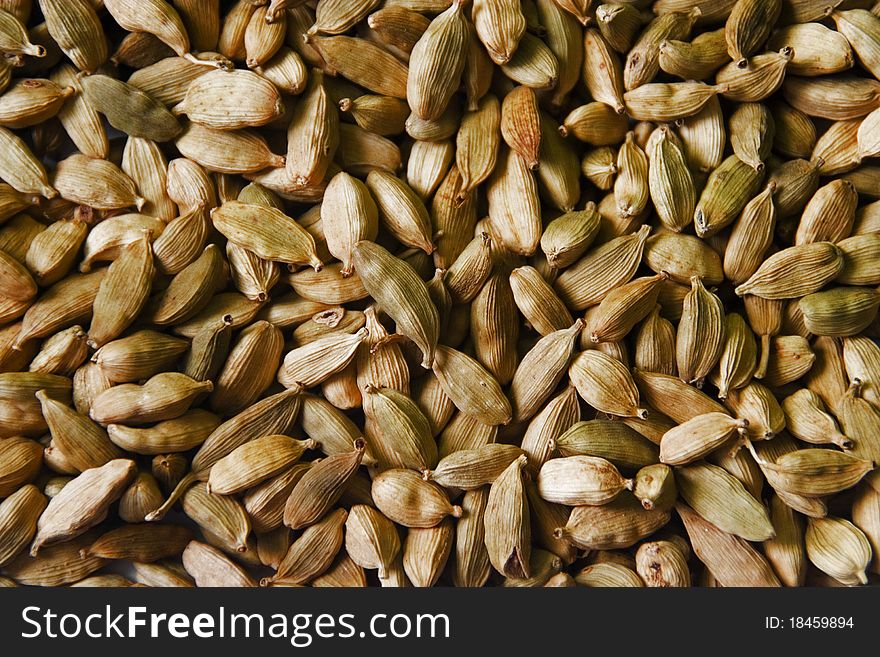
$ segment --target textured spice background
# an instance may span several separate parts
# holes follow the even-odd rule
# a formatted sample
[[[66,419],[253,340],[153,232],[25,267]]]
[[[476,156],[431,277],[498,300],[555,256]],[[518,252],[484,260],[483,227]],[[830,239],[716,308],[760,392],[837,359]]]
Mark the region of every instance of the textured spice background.
[[[880,290],[880,3],[858,0],[636,0],[602,4],[584,0],[0,0],[0,584],[49,586],[777,586],[866,584],[880,576],[880,353],[877,318]]]

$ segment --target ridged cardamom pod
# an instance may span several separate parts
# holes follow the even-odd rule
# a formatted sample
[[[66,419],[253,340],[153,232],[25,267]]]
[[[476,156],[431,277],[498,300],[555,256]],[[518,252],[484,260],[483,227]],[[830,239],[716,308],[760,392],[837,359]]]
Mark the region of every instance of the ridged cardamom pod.
[[[748,420],[734,418],[724,413],[710,412],[695,417],[666,432],[660,442],[660,458],[662,462],[672,465],[681,465],[693,462],[726,444],[739,434],[743,434],[748,425]]]
[[[589,350],[580,353],[573,361],[569,369],[569,376],[573,385],[577,388],[579,395],[589,404],[599,411],[623,417],[647,417],[648,411],[639,405],[639,392],[629,372],[624,365],[617,360],[597,350]]]
[[[808,518],[805,540],[807,555],[812,563],[821,570],[847,586],[867,584],[865,570],[871,560],[872,550],[865,534],[857,527],[845,519],[827,517],[829,518]]]
[[[285,506],[284,524],[294,529],[301,529],[319,522],[336,503],[360,465],[366,446],[365,440],[360,439],[355,442],[353,451],[327,457],[310,468],[293,488]]]

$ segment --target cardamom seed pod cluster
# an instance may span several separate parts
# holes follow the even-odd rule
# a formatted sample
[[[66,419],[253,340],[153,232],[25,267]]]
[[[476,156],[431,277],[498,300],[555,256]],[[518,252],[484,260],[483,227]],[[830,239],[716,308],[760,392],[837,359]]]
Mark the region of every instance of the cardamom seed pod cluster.
[[[0,585],[95,586],[851,586],[878,580],[880,562],[880,236],[880,3],[871,0],[274,0],[0,0]]]

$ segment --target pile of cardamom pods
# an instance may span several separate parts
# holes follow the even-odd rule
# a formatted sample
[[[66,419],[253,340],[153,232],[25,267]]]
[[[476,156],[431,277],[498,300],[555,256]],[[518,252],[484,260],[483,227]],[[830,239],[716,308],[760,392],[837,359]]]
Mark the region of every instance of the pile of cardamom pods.
[[[855,0],[283,0],[0,0],[0,584],[7,586],[781,586],[863,585],[880,575],[880,290],[880,114],[880,2]]]

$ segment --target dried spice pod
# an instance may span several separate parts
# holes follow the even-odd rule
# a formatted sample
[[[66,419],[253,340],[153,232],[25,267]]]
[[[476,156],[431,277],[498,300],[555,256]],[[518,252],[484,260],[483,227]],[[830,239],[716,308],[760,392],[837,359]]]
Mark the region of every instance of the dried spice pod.
[[[242,554],[248,551],[247,541],[251,528],[250,520],[241,504],[233,497],[210,494],[205,483],[198,483],[188,489],[182,497],[182,505],[184,513],[201,528],[210,532],[210,538],[216,540],[225,551]]]
[[[348,554],[354,562],[366,569],[377,569],[380,577],[386,577],[401,549],[400,537],[394,524],[374,508],[364,505],[356,505],[351,508],[345,525],[346,529],[345,547]]]
[[[406,53],[410,53],[418,40],[430,23],[430,19],[420,13],[404,6],[391,5],[379,9],[370,14],[367,18],[367,24],[374,34],[384,43]]]
[[[574,423],[553,442],[556,450],[563,457],[582,455],[604,458],[620,469],[630,470],[644,467],[656,462],[658,458],[658,451],[653,445],[628,426],[620,422],[598,419]]]
[[[451,7],[434,19],[416,43],[410,54],[410,64],[407,81],[407,100],[414,113],[421,119],[431,121],[438,119],[444,112],[452,95],[459,85],[466,58],[465,44],[468,38],[468,26],[461,2],[452,2]],[[479,34],[482,24],[480,10],[475,6],[474,20]]]
[[[858,196],[851,182],[843,180],[835,180],[817,190],[804,209],[795,237],[795,245],[823,241],[836,243],[849,236],[852,228]]]
[[[537,90],[549,90],[555,86],[559,76],[559,64],[552,50],[539,38],[526,31],[520,41],[520,46],[509,62],[501,65],[502,72],[510,79],[520,84],[528,86]]]
[[[164,221],[170,221],[177,216],[177,208],[167,195],[166,186],[166,173],[168,166],[167,160],[156,143],[142,138],[132,138],[127,140],[123,153],[121,168],[132,180],[140,193],[146,201],[140,209],[145,214],[159,217]]]
[[[786,417],[786,427],[791,434],[801,440],[815,444],[835,444],[842,448],[851,449],[852,439],[841,432],[833,416],[828,413],[822,399],[817,394],[806,388],[802,388],[784,399],[781,405]]]
[[[412,528],[408,529],[403,549],[403,567],[412,584],[417,587],[429,587],[434,586],[441,575],[445,567],[451,552],[454,536],[454,525],[451,518],[445,518],[437,527],[427,528]]]
[[[50,185],[46,172],[42,164],[20,138],[6,128],[0,126],[0,145],[3,149],[4,156],[0,161],[0,174],[5,181],[18,192],[22,194],[40,195],[48,199],[52,199],[58,196],[58,191]]]
[[[864,9],[853,9],[846,11],[836,10],[829,12],[838,30],[850,43],[858,58],[861,65],[876,77],[880,71],[880,58],[878,58],[877,40],[877,17]]]
[[[499,161],[488,183],[487,194],[489,206],[489,223],[492,229],[493,238],[509,250],[520,255],[531,255],[537,250],[541,235],[540,205],[537,184],[524,158],[514,151],[506,151],[501,154]]]
[[[727,413],[726,409],[700,390],[683,382],[679,377],[639,370],[635,370],[632,377],[638,385],[640,393],[645,397],[645,402],[652,408],[669,417],[677,423],[683,423],[699,415],[707,413]],[[649,413],[648,420],[653,416]]]
[[[204,309],[219,286],[226,283],[225,263],[218,248],[213,244],[208,246],[196,260],[182,269],[171,281],[166,289],[151,299],[148,305],[147,310],[153,323],[161,326],[172,325],[190,319]]]
[[[521,447],[529,458],[527,465],[527,470],[532,476],[536,475],[541,465],[549,459],[554,449],[555,441],[565,432],[577,422],[580,416],[577,393],[573,386],[567,386],[560,394],[548,401],[529,423],[522,438]]]
[[[648,176],[651,199],[664,226],[674,231],[680,231],[690,223],[696,204],[694,184],[681,146],[667,127],[661,127],[652,132],[647,147],[649,162]]]
[[[599,506],[578,506],[573,509],[565,526],[557,528],[554,535],[581,549],[598,550],[608,550],[628,548],[657,531],[668,523],[672,514],[666,510],[646,510],[631,493],[624,491],[612,502]]]
[[[754,295],[767,299],[782,299],[802,297],[817,291],[840,274],[844,265],[842,253],[834,244],[827,242],[816,242],[787,248],[777,252],[765,260],[754,274],[742,284],[736,287],[736,293],[741,296],[748,294]]]
[[[708,566],[713,574],[723,586],[751,586],[776,587],[781,585],[767,560],[745,540],[721,530],[702,518],[685,504],[678,503],[676,509],[684,524],[696,556]]]
[[[184,413],[199,396],[214,389],[210,381],[199,383],[183,374],[172,372],[164,372],[151,377],[144,385],[126,384],[116,386],[100,394],[93,400],[89,414],[95,421],[105,425],[112,423],[148,424],[178,417]]]
[[[496,570],[508,577],[523,579],[530,576],[530,529],[529,508],[524,489],[521,471],[525,464],[527,458],[523,455],[510,464],[492,485],[490,489],[484,517],[485,539],[490,561]]]
[[[809,343],[803,336],[777,336],[771,343],[772,350],[764,380],[770,387],[780,387],[799,379],[810,370],[815,360],[815,356],[810,349]]]
[[[456,586],[481,586],[485,584],[491,572],[491,567],[484,540],[485,533],[484,518],[489,492],[488,486],[465,493],[462,501],[463,515],[456,523],[454,553],[453,576]]]
[[[617,52],[624,54],[628,52],[632,46],[642,27],[642,18],[637,9],[630,4],[601,4],[596,9],[596,18],[600,31],[609,43]]]
[[[58,190],[62,197],[76,203],[104,210],[115,210],[137,206],[138,211],[145,206],[147,200],[137,195],[137,187],[132,179],[119,168],[110,162],[92,158],[79,154],[75,154],[59,163],[53,178],[53,184]]]
[[[594,204],[589,203],[584,210],[566,213],[558,217],[545,226],[541,238],[540,244],[550,266],[556,269],[565,269],[576,262],[585,252],[595,240],[600,224],[600,216]]]
[[[50,397],[46,390],[35,393],[40,402],[41,408],[56,447],[64,452],[69,462],[79,471],[100,467],[110,461],[122,457],[121,452],[114,447],[106,432],[87,417],[75,412],[67,406]]]
[[[872,558],[869,568],[876,573],[878,564],[877,548],[878,542],[878,531],[876,511],[880,502],[880,497],[875,489],[869,485],[863,485],[858,489],[852,507],[852,521],[865,535],[871,545],[872,553]]]
[[[770,154],[775,134],[775,124],[769,109],[760,103],[744,103],[735,110],[729,120],[731,144],[736,155],[744,162],[752,166],[757,171],[762,171],[765,167],[764,162]]]
[[[857,527],[845,519],[828,517],[829,518],[809,518],[805,535],[806,552],[811,562],[821,570],[842,583],[849,586],[867,583],[866,568],[872,557],[871,547],[864,533]]]
[[[50,80],[40,79],[25,79],[14,83],[7,89],[0,100],[0,124],[6,127],[14,129],[22,129],[43,123],[54,117],[59,111],[67,99],[75,94],[75,90],[71,87],[62,87]]]
[[[776,223],[776,207],[774,201],[776,185],[772,180],[764,190],[746,204],[739,219],[734,222],[723,256],[724,275],[735,284],[742,284],[761,266],[765,254],[771,243]]]
[[[816,128],[811,118],[803,112],[792,107],[784,101],[774,101],[770,106],[776,128],[773,143],[773,150],[785,156],[796,158],[804,158],[809,157],[816,143]]]
[[[582,351],[573,361],[569,369],[569,376],[573,385],[577,388],[579,395],[589,404],[599,411],[623,417],[647,417],[648,411],[639,405],[639,392],[629,372],[622,363],[602,352],[595,350]]]
[[[511,402],[514,412],[514,420],[520,422],[533,416],[557,386],[569,365],[573,352],[575,339],[583,327],[582,320],[577,320],[569,328],[556,331],[542,338],[523,358],[512,379],[510,392]]]
[[[871,468],[871,463],[842,452],[825,449],[808,448],[792,451],[784,454],[772,462],[754,454],[758,463],[774,487],[787,493],[809,497],[819,497],[850,488],[858,483]]]
[[[620,342],[656,305],[659,286],[667,277],[666,272],[655,276],[638,278],[611,291],[591,313],[589,323],[590,339],[592,343],[611,342]]]
[[[225,457],[219,460],[211,470],[207,486],[207,492],[219,495],[229,495],[246,490],[286,470],[301,457],[304,452],[315,447],[316,443],[312,440],[298,441],[285,436],[265,436],[241,446]]]
[[[475,448],[488,444],[497,442],[499,431],[498,426],[491,426],[486,424],[466,413],[458,412],[450,420],[438,437],[438,449],[439,457],[442,458],[456,451]]]
[[[401,469],[388,469],[373,478],[372,495],[378,509],[387,517],[396,523],[406,527],[432,527],[437,525],[447,516],[462,517],[462,507],[452,505],[442,488],[430,482],[425,482],[417,472]]]
[[[723,401],[728,395],[730,390],[734,390],[745,386],[753,376],[757,363],[757,345],[753,331],[738,313],[729,313],[725,318],[724,344],[719,358],[717,378],[718,395]]]
[[[693,115],[676,121],[678,129],[678,134],[682,141],[686,157],[690,167],[699,173],[708,174],[723,162],[726,143],[726,133],[721,105],[717,95],[711,95],[709,99],[699,111]]]
[[[880,414],[872,404],[861,397],[861,381],[856,378],[838,404],[836,412],[848,439],[852,439],[849,445],[848,453],[857,457],[872,461],[880,455],[880,443],[877,439],[876,428],[880,419]]]
[[[650,197],[649,178],[648,174],[649,166],[649,161],[643,150],[635,141],[635,133],[630,130],[618,152],[617,161],[618,176],[615,180],[614,193],[619,215],[623,218],[635,217],[642,214],[646,207]]]
[[[691,280],[691,291],[684,299],[683,309],[676,336],[676,360],[679,376],[684,382],[693,383],[702,379],[714,368],[721,356],[725,343],[725,326],[723,304],[717,296],[706,290],[700,277],[695,275]]]
[[[589,28],[585,31],[584,42],[584,58],[583,77],[591,96],[597,101],[606,105],[620,115],[631,109],[625,105],[624,96],[624,75],[623,66],[618,56],[598,30],[593,28]],[[600,62],[595,66],[589,63],[593,61]]]
[[[691,578],[686,555],[676,543],[669,541],[654,541],[641,544],[636,554],[636,568],[637,572],[647,586],[664,588],[687,587],[691,585]]]
[[[35,535],[39,518],[47,506],[48,500],[35,486],[28,484],[23,486],[8,496],[0,504],[0,535],[3,539],[0,551],[0,565],[5,566],[14,560],[17,555],[21,553]]]
[[[866,329],[876,315],[878,306],[880,306],[880,296],[875,290],[858,287],[839,287],[820,292],[816,292],[803,297],[799,303],[806,328],[815,335],[834,337],[843,337],[855,335]]]
[[[726,444],[738,435],[742,434],[749,425],[748,420],[736,419],[725,413],[709,412],[695,417],[666,432],[663,436],[660,446],[660,461],[672,465],[680,465],[690,463],[700,458]]]
[[[644,29],[627,53],[624,75],[625,88],[629,91],[650,82],[656,76],[660,69],[659,59],[660,45],[666,39],[684,39],[688,37],[692,27],[702,12],[698,10],[692,10],[688,12],[672,12],[661,15],[651,21]]]
[[[665,464],[658,463],[651,465],[647,465],[638,470],[633,480],[632,493],[641,504],[643,508],[650,511],[655,509],[667,511],[671,510],[678,495],[673,469]]]
[[[437,446],[431,433],[430,424],[415,402],[397,391],[389,388],[379,389],[368,385],[363,391],[365,416],[370,426],[365,425],[365,430],[370,429],[368,437],[380,462],[398,467],[407,467],[420,470],[432,467],[438,462]]]
[[[309,265],[318,272],[323,266],[315,251],[315,242],[311,235],[292,219],[278,209],[234,201],[228,201],[211,212],[211,219],[215,227],[233,242],[265,260],[282,262],[298,265]]]
[[[457,407],[464,412],[472,414],[491,424],[505,424],[511,420],[510,404],[495,379],[477,361],[454,349],[440,345],[437,349],[435,359],[432,368],[445,392]]]
[[[94,301],[92,320],[88,331],[90,347],[99,348],[120,335],[136,318],[146,305],[154,276],[153,256],[151,246],[151,234],[145,231],[140,239],[126,246],[118,258],[111,264],[102,280]]]
[[[876,270],[876,261],[874,257],[874,252],[880,238],[875,234],[865,234],[861,235],[855,235],[839,241],[838,246],[844,254],[844,269],[836,280],[845,285],[874,285],[878,277]]]
[[[759,188],[762,180],[762,174],[741,160],[734,154],[726,159],[711,173],[698,202],[694,215],[694,220],[697,233],[699,237],[711,237],[734,221]]]
[[[709,464],[692,464],[676,469],[676,485],[681,496],[695,512],[721,530],[733,534],[750,541],[764,541],[774,537],[775,533],[766,508],[749,493],[739,481],[722,468]]]
[[[35,558],[23,552],[4,568],[4,573],[20,585],[27,586],[62,586],[80,581],[103,567],[107,561],[101,558],[81,555],[81,551],[88,547],[97,537],[97,533],[89,532],[70,541],[42,549]]]
[[[42,45],[31,43],[25,24],[28,18],[5,11],[0,17],[0,33],[2,33],[2,40],[0,46],[4,52],[13,55],[29,55],[40,58],[46,57],[47,51]]]
[[[771,391],[767,387],[756,381],[752,381],[743,388],[731,391],[725,402],[734,414],[748,421],[747,433],[750,439],[755,441],[771,439],[785,428],[785,418],[782,408]]]
[[[301,187],[318,184],[325,176],[339,143],[339,116],[328,95],[321,71],[311,71],[309,84],[301,101],[294,109],[287,132],[287,157],[286,172],[295,185]]]
[[[130,427],[123,425],[111,424],[107,426],[107,434],[112,442],[123,449],[136,453],[150,455],[184,452],[201,445],[221,422],[217,416],[201,409],[194,409],[177,418],[160,422],[151,427],[145,428]]]
[[[224,555],[219,549],[198,541],[191,541],[186,547],[182,554],[183,566],[199,587],[256,587],[255,583],[243,568]]]
[[[260,586],[297,585],[303,584],[320,575],[329,568],[344,542],[344,528],[348,513],[343,509],[336,509],[319,522],[307,528],[297,540],[293,542],[275,574],[260,581]]]
[[[742,68],[748,65],[747,58],[756,52],[763,45],[780,15],[783,2],[779,0],[749,0],[735,3],[725,24],[725,35],[728,46],[728,55]]]
[[[330,37],[308,36],[307,41],[324,59],[328,66],[344,77],[375,93],[403,99],[407,97],[407,90],[408,67],[384,49],[366,40],[347,36],[334,36]]]
[[[154,509],[161,505],[163,500],[163,495],[157,480],[151,473],[141,472],[125,490],[119,500],[119,517],[129,524],[143,523],[147,515]]]
[[[354,266],[375,298],[386,313],[396,321],[398,331],[413,341],[422,352],[422,366],[428,368],[433,363],[438,331],[438,316],[436,307],[431,300],[424,284],[416,275],[412,268],[375,243],[362,241],[354,245],[353,258]]]
[[[640,326],[635,337],[635,352],[633,358],[634,365],[637,369],[671,375],[676,375],[675,350],[675,327],[666,319],[660,315],[661,307],[657,304]]]
[[[276,368],[280,360],[284,345],[281,331],[267,322],[257,321],[244,329],[231,349],[224,366],[217,375],[209,401],[211,408],[222,415],[233,415],[254,403],[272,383],[275,378]]]
[[[569,506],[592,505],[601,505],[611,501],[623,490],[632,488],[632,481],[623,477],[612,463],[600,457],[578,455],[551,459],[542,466],[536,482],[539,493],[544,500]]]
[[[422,476],[429,481],[434,481],[449,489],[474,490],[486,485],[492,484],[499,475],[515,460],[523,453],[521,449],[512,445],[488,444],[471,450],[459,450],[442,458],[434,469],[425,471]]]
[[[96,540],[85,552],[89,556],[95,556],[112,560],[130,560],[142,563],[151,563],[161,559],[174,557],[183,551],[192,538],[192,533],[190,529],[181,525],[165,524],[153,524],[151,525],[132,525],[109,531]]]
[[[842,342],[842,358],[845,369],[844,378],[848,376],[850,382],[857,379],[860,383],[859,391],[860,396],[876,405],[878,401],[876,382],[880,355],[880,350],[872,340],[864,336],[846,337]],[[840,388],[846,389],[845,382]]]
[[[834,412],[838,409],[840,401],[846,392],[849,382],[847,371],[850,366],[845,364],[843,349],[839,341],[833,338],[819,336],[812,342],[812,348],[816,358],[810,371],[805,377],[805,382],[808,388],[820,396],[827,407]]]
[[[255,173],[268,168],[284,168],[287,158],[272,152],[263,137],[257,133],[249,130],[227,131],[217,130],[190,123],[175,140],[175,145],[183,156],[195,162],[208,171],[230,174],[246,174]]]
[[[723,28],[697,35],[690,42],[673,39],[660,40],[658,60],[660,69],[667,73],[686,80],[709,80],[717,70],[730,61],[726,48],[726,40]]]
[[[182,367],[183,373],[197,381],[212,380],[219,371],[228,353],[231,344],[233,317],[225,314],[222,319],[211,326],[207,326],[193,335],[190,348],[183,360]]]
[[[304,462],[300,461],[281,473],[248,490],[243,497],[243,501],[245,509],[251,519],[253,529],[258,533],[278,530],[283,527],[283,514],[286,501],[293,488],[311,466],[311,462]]]
[[[570,135],[581,141],[597,146],[615,145],[623,141],[628,130],[628,123],[626,118],[604,103],[592,102],[573,109],[565,118],[559,129],[560,134],[566,138]]]
[[[193,122],[212,128],[224,130],[232,130],[265,125],[280,117],[285,112],[280,94],[274,84],[262,77],[249,71],[226,71],[218,70],[209,72],[193,81],[188,87],[185,98],[173,108],[175,115],[185,115]]]
[[[104,115],[110,124],[117,129],[132,137],[141,137],[159,142],[171,140],[180,134],[182,128],[178,121],[161,103],[139,89],[129,84],[104,75],[94,75],[79,78],[86,98],[95,110]]]
[[[609,146],[594,148],[586,153],[581,161],[581,172],[588,180],[601,190],[606,191],[610,190],[613,186],[617,171],[615,150]]]
[[[300,529],[314,524],[321,520],[336,503],[360,465],[366,446],[364,439],[357,439],[354,444],[354,451],[327,457],[309,469],[294,487],[286,504],[284,514],[284,524],[294,529]]]
[[[401,347],[389,339],[389,334],[377,316],[377,311],[373,305],[365,310],[365,321],[369,336],[367,342],[356,355],[357,378],[358,386],[362,389],[369,385],[394,389],[405,394],[410,394],[410,376],[408,366]]]
[[[697,115],[720,93],[727,93],[728,84],[708,85],[701,82],[673,82],[671,83],[650,83],[635,88],[625,93],[622,98],[627,114],[638,121],[672,122]]]
[[[55,543],[64,542],[81,535],[100,522],[106,517],[108,508],[121,494],[136,472],[135,462],[125,459],[117,459],[108,462],[103,466],[87,470],[64,487],[62,491],[52,499],[37,523],[37,531],[30,549],[31,556],[36,556],[41,548]]]
[[[635,233],[615,238],[586,253],[583,257],[563,272],[556,280],[554,287],[562,300],[570,307],[578,311],[599,303],[609,291],[631,279],[641,261],[644,247],[651,229],[647,226],[643,226]]]
[[[804,542],[804,521],[777,495],[773,495],[770,500],[770,515],[776,535],[771,539],[764,542],[764,553],[782,583],[790,587],[802,586],[805,581],[807,561]]]

